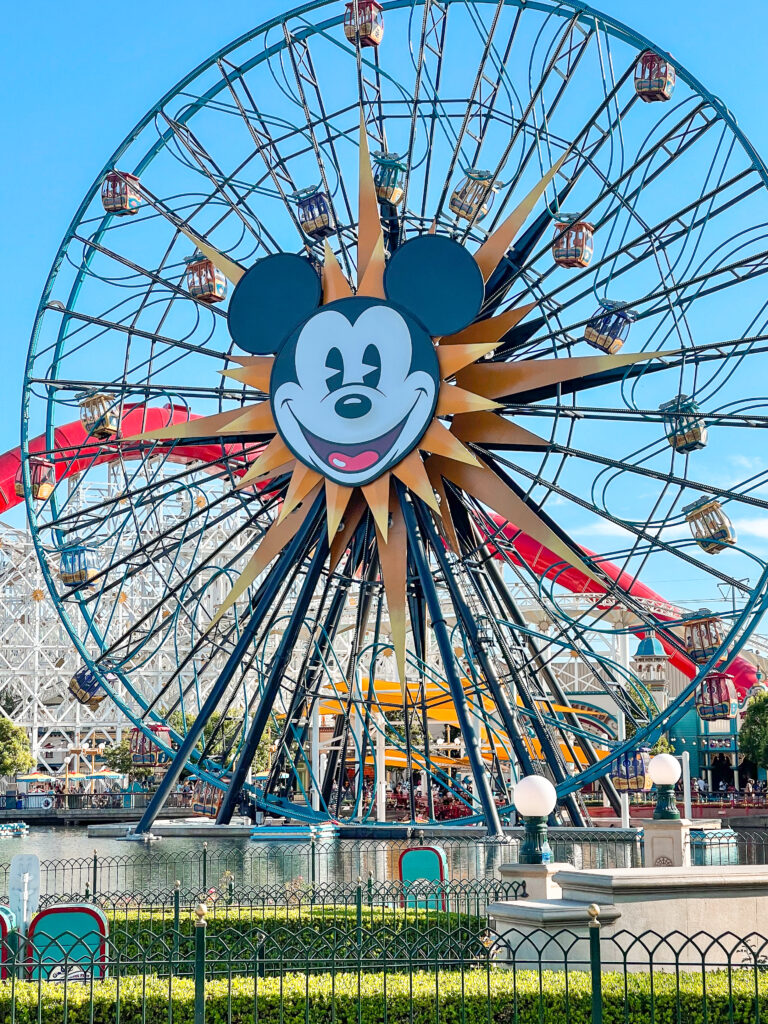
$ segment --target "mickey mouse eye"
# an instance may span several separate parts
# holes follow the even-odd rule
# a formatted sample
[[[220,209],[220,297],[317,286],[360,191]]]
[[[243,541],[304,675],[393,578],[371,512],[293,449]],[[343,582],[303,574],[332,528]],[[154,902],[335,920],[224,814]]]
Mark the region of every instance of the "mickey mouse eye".
[[[328,391],[332,392],[341,388],[343,381],[344,369],[342,353],[338,348],[334,346],[329,351],[325,363],[325,368],[329,373],[326,379]]]
[[[377,388],[381,377],[381,356],[377,347],[370,343],[366,348],[363,355],[363,367],[368,371],[363,374],[362,382],[367,386],[373,388]]]

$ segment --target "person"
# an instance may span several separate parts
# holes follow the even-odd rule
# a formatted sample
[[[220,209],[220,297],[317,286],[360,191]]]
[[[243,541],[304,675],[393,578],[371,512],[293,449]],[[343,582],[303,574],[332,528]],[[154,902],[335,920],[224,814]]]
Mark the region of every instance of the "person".
[[[702,800],[706,800],[708,789],[707,779],[703,776],[697,780],[697,785],[700,797]]]

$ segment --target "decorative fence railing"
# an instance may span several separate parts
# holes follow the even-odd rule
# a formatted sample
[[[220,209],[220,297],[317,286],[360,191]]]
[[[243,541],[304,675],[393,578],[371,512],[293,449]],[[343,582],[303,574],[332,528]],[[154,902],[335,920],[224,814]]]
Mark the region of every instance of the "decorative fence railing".
[[[103,894],[120,894],[172,888],[178,879],[186,890],[203,891],[221,886],[223,878],[232,876],[237,886],[252,887],[293,884],[334,884],[371,876],[377,880],[397,877],[399,855],[404,848],[428,840],[418,835],[411,840],[339,840],[290,843],[250,843],[246,849],[229,843],[224,847],[210,848],[202,842],[197,850],[167,855],[157,843],[127,855],[105,856],[96,849],[91,857],[41,861],[41,891],[50,894]],[[639,830],[554,828],[549,831],[553,859],[586,868],[637,866],[643,862]],[[439,845],[446,850],[451,879],[486,878],[497,874],[499,865],[516,861],[522,829],[511,829],[504,844],[486,843],[482,838],[440,838]],[[8,864],[0,864],[0,897],[7,892]]]
[[[164,1021],[170,1024],[265,1024],[347,1022],[361,1024],[552,1024],[619,1024],[688,1024],[759,1024],[764,1021],[768,996],[767,939],[762,936],[633,934],[627,931],[603,932],[596,906],[584,928],[558,932],[450,933],[436,921],[430,929],[358,924],[346,929],[334,924],[321,932],[284,925],[269,932],[259,927],[214,927],[204,907],[200,907],[190,935],[168,930],[162,934],[127,935],[116,925],[108,937],[70,934],[52,942],[34,942],[13,933],[1,946],[0,1019],[15,1024],[72,1024]]]
[[[206,902],[209,920],[222,920],[226,926],[236,923],[248,926],[277,927],[283,922],[290,922],[298,927],[322,928],[338,920],[373,927],[400,918],[404,912],[418,924],[429,928],[438,916],[443,929],[467,929],[475,933],[483,929],[488,905],[499,901],[525,899],[527,894],[524,882],[490,878],[459,881],[404,883],[398,881],[378,882],[370,877],[353,884],[276,886],[258,888],[237,886],[231,877],[220,889],[194,890],[176,885],[173,890],[159,890],[115,896],[89,896],[89,902],[103,911],[114,923],[122,926],[162,930],[170,927],[176,932],[191,924],[193,909],[202,901]],[[54,906],[63,900],[55,895],[43,898],[40,906]]]
[[[48,791],[43,793],[36,793],[5,796],[2,808],[7,811],[35,812],[40,815],[71,811],[108,810],[116,811],[135,810],[143,810],[148,806],[155,791],[133,792],[70,793]],[[174,793],[167,798],[165,808],[187,809],[191,817],[193,814],[192,797]]]

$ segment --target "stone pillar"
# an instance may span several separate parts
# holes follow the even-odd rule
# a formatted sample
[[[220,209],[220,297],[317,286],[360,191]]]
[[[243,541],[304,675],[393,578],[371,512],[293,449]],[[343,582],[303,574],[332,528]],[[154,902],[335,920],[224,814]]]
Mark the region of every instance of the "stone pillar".
[[[644,861],[646,867],[690,867],[690,835],[691,821],[686,819],[668,820],[651,820],[643,821],[644,835]]]
[[[525,881],[527,897],[534,900],[549,900],[561,898],[561,886],[554,881],[554,875],[558,872],[564,870],[572,870],[572,865],[565,863],[531,864],[512,863],[499,865],[499,873],[504,882]]]

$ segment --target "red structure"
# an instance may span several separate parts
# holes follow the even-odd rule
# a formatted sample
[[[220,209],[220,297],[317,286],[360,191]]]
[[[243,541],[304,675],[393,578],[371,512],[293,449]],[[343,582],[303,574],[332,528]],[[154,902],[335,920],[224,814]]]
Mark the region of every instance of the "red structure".
[[[568,219],[561,222],[556,223],[556,235],[553,247],[553,257],[556,264],[565,268],[586,268],[591,261],[594,249],[594,228],[592,224],[584,220],[574,219]]]
[[[696,693],[695,704],[698,715],[703,720],[707,721],[728,720],[736,718],[738,710],[738,699],[732,674],[725,672],[712,672],[707,675]]]
[[[127,172],[114,171],[107,174],[102,185],[101,196],[102,204],[106,212],[118,215],[134,215],[141,205],[140,178]]]
[[[383,8],[376,0],[351,0],[346,5],[346,10],[344,24],[344,31],[348,40],[354,43],[359,30],[360,47],[377,47],[382,40],[384,31]],[[355,17],[355,7],[357,7],[357,23]]]
[[[169,759],[168,754],[157,745],[157,741],[169,747],[172,747],[170,731],[167,726],[160,724],[153,724],[148,727],[152,735],[148,736],[141,730],[135,726],[131,731],[130,744],[133,764],[155,766],[166,763]]]
[[[668,101],[672,94],[676,80],[676,74],[674,69],[665,58],[650,50],[646,50],[641,55],[635,69],[634,81],[637,95],[645,102]]]

